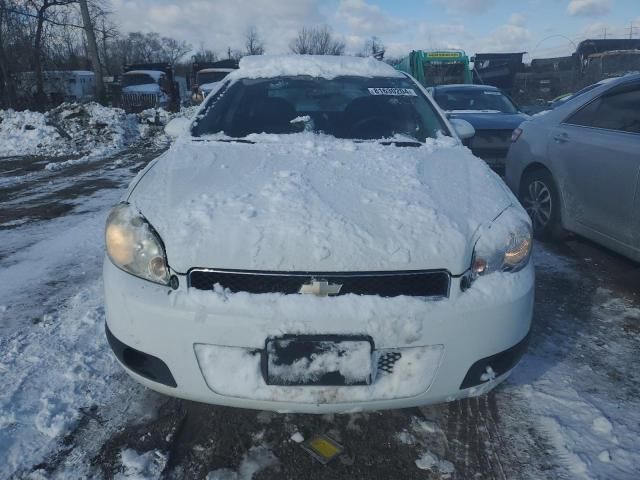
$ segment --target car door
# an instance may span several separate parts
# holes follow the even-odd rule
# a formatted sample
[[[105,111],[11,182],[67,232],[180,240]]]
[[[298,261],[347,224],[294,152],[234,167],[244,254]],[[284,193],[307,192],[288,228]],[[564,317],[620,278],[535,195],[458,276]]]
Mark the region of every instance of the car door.
[[[589,237],[589,232],[598,233],[629,246],[634,244],[637,236],[637,212],[634,208],[640,171],[640,80],[612,88],[574,112],[552,130],[549,145],[550,159],[559,167],[558,182],[563,194],[565,213],[570,221],[577,223],[576,228]]]

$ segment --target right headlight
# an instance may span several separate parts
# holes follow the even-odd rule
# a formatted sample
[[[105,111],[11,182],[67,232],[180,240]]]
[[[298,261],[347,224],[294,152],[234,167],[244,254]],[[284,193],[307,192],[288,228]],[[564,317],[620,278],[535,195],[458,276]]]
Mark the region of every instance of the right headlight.
[[[170,278],[166,257],[161,239],[145,218],[133,207],[126,203],[119,203],[111,212],[107,220],[105,234],[106,248],[108,256],[115,265],[125,271],[139,277],[159,284],[168,285]]]
[[[502,212],[488,227],[483,229],[474,249],[471,271],[473,277],[475,277],[497,271],[510,272],[516,272],[523,269],[529,262],[533,243],[531,227],[529,217],[518,209],[511,207]]]

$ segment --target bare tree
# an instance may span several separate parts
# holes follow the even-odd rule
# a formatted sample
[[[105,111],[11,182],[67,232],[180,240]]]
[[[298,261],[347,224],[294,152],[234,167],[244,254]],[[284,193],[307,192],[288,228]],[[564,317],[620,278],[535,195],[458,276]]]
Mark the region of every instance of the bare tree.
[[[130,32],[125,38],[118,38],[111,42],[110,49],[112,59],[111,62],[120,68],[123,64],[138,63],[144,63],[163,62],[175,64],[189,52],[192,50],[192,46],[186,42],[177,40],[167,37],[161,37],[158,33],[152,32],[148,33],[136,32]]]
[[[104,101],[105,93],[103,78],[102,65],[99,57],[98,48],[93,22],[88,8],[87,0],[79,0],[80,9],[87,43],[89,57],[91,60],[92,65],[95,76],[96,94],[97,99],[101,102]]]
[[[366,40],[361,55],[366,57],[371,56],[381,60],[384,58],[385,48],[384,44],[380,40],[377,36],[373,36]]]
[[[13,106],[15,103],[15,87],[12,81],[12,74],[6,52],[5,33],[8,29],[4,27],[8,22],[11,13],[7,10],[6,1],[4,0],[0,0],[0,76],[3,98],[3,103],[8,106]]]
[[[196,53],[192,58],[194,62],[215,62],[218,58],[216,53],[209,49],[205,48],[204,43],[201,41],[199,49]]]
[[[232,49],[233,48],[229,47],[227,49],[227,58],[231,60],[235,60],[238,61],[243,57],[243,53],[241,51]]]
[[[329,55],[343,55],[345,48],[345,43],[333,37],[331,30],[326,26],[320,27],[304,27],[298,32],[297,37],[290,43],[290,49],[293,53],[300,54]]]
[[[259,37],[258,33],[255,26],[250,26],[245,35],[245,55],[264,55],[264,44]]]
[[[192,50],[192,45],[184,41],[179,41],[175,39],[167,37],[162,37],[160,42],[161,50],[160,57],[161,61],[165,61],[172,64],[176,64],[179,60]]]
[[[74,0],[27,0],[26,5],[35,11],[36,25],[35,33],[33,41],[33,63],[36,80],[36,104],[42,108],[46,102],[46,97],[44,91],[44,83],[42,63],[43,63],[43,40],[44,26],[45,22],[52,20],[47,17],[48,11],[59,7],[65,7],[76,1]]]

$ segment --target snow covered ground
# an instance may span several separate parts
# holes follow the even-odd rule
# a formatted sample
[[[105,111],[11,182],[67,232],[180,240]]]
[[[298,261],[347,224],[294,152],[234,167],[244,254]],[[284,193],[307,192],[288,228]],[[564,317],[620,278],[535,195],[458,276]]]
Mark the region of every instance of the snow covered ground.
[[[534,260],[537,266],[537,302],[530,352],[510,379],[489,396],[420,409],[336,416],[281,415],[208,406],[166,398],[142,388],[122,372],[111,355],[104,336],[101,269],[103,251],[102,230],[106,215],[137,171],[158,152],[151,146],[59,170],[44,170],[50,158],[0,160],[0,385],[0,478],[198,478],[219,479],[282,478],[552,478],[637,479],[640,468],[640,373],[636,367],[640,341],[640,270],[632,264],[589,244],[575,241],[561,247],[536,246]],[[325,468],[313,462],[294,439],[325,432],[345,446],[345,452]],[[4,183],[7,175],[18,178]]]

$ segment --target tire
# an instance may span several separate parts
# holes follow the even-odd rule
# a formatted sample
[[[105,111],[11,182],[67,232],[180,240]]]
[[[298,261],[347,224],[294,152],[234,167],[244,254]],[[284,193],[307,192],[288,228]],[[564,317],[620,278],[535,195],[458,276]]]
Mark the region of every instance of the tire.
[[[560,196],[554,180],[550,172],[545,169],[538,169],[525,174],[520,192],[520,201],[532,220],[533,232],[535,238],[542,241],[555,240],[562,240],[568,235],[562,226],[561,219],[561,207]]]

